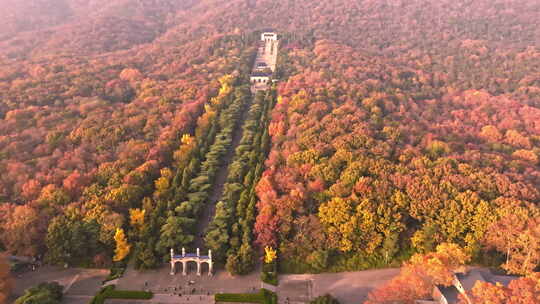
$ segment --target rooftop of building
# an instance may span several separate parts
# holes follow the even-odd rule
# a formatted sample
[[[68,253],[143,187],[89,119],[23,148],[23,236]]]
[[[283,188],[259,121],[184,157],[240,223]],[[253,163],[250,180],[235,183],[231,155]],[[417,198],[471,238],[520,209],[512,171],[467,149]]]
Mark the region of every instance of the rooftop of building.
[[[445,287],[447,286],[438,285],[437,287],[445,298],[448,303],[449,304],[455,304],[458,302],[458,298],[459,292],[455,286],[451,286]]]
[[[197,257],[197,254],[193,253],[186,253],[185,256],[183,256],[180,254],[173,255],[173,258],[178,259],[180,259],[184,257]],[[207,255],[200,255],[199,258],[204,259],[209,259],[209,256]]]
[[[478,281],[489,282],[493,284],[500,283],[506,286],[513,280],[519,277],[513,276],[495,275],[491,273],[488,269],[477,268],[475,269],[470,269],[465,272],[460,272],[455,274],[457,279],[461,285],[465,292],[469,292],[474,286]],[[439,285],[437,287],[444,297],[445,297],[449,304],[454,304],[458,302],[458,298],[459,290],[455,286],[451,286],[447,287]]]
[[[463,273],[457,273],[456,276],[460,282],[464,290],[467,292],[471,290],[477,281],[481,281],[485,282],[486,280],[482,274],[478,269],[474,269],[465,274]]]

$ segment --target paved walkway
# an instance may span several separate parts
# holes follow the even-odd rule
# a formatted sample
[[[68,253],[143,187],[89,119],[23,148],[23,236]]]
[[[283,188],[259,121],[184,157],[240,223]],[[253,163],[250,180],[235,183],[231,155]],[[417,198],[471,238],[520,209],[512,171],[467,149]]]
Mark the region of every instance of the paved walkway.
[[[288,275],[280,275],[279,280],[279,285],[277,290],[280,303],[284,303],[288,297],[291,304],[300,303],[306,303],[318,296],[326,294],[330,294],[339,300],[341,304],[356,304],[363,303],[367,298],[368,293],[373,289],[383,284],[388,281],[399,273],[399,268],[393,268],[389,269],[383,269],[351,272],[316,274]]]
[[[213,304],[215,303],[213,294],[209,296],[205,295],[204,296],[200,295],[195,296],[191,295],[188,296],[184,295],[181,296],[172,294],[154,294],[153,298],[149,300],[138,300],[116,299],[110,299],[106,300],[106,304],[129,304],[133,303],[156,304]]]
[[[276,292],[277,290],[277,286],[272,285],[264,282],[261,283],[261,288],[263,288],[273,292]]]
[[[252,71],[256,71],[259,63],[264,63],[268,67],[269,67],[272,72],[275,72],[276,67],[277,63],[278,50],[279,46],[279,41],[268,41],[260,45],[258,49],[256,57]],[[251,91],[254,93],[258,91],[265,90],[269,88],[268,84],[262,83],[253,83],[251,86]]]
[[[83,295],[64,295],[61,302],[63,304],[85,304],[89,303],[93,296]]]
[[[251,275],[233,277],[223,270],[218,270],[214,276],[210,277],[204,274],[199,277],[192,272],[186,276],[179,274],[171,276],[168,267],[164,266],[160,269],[141,272],[129,268],[125,273],[124,277],[120,278],[117,285],[117,289],[138,290],[149,290],[161,296],[151,301],[153,303],[182,303],[190,295],[190,302],[197,301],[198,296],[211,296],[216,293],[247,293],[256,292],[263,286],[260,280],[260,270],[255,270]],[[307,303],[315,297],[328,293],[337,298],[341,304],[358,304],[363,302],[371,290],[383,284],[399,273],[399,268],[351,272],[316,274],[288,275],[279,275],[280,284],[276,289],[278,295],[279,303],[285,303],[288,297],[290,304]],[[199,304],[205,304],[209,303],[204,297]],[[185,298],[177,299],[179,293]],[[125,302],[113,302],[120,304],[128,304]]]
[[[208,276],[206,269],[201,276],[197,276],[191,269],[185,277],[181,273],[170,276],[168,263],[159,269],[144,271],[138,271],[128,267],[123,277],[118,280],[117,288],[123,290],[149,290],[158,294],[162,293],[167,294],[176,293],[201,295],[205,295],[225,292],[230,293],[240,293],[251,292],[259,290],[261,285],[260,274],[260,270],[257,269],[251,274],[244,276],[232,276],[222,269],[218,269],[213,276]]]
[[[80,276],[80,274],[76,274],[68,284],[64,286],[63,293],[66,294],[74,283],[75,283]]]
[[[62,302],[64,304],[87,304],[89,300],[101,287],[101,283],[107,276],[110,270],[104,269],[93,269],[71,268],[66,269],[61,267],[49,266],[43,266],[34,271],[30,271],[20,274],[15,277],[15,286],[11,300],[15,299],[23,294],[25,289],[35,286],[43,282],[51,282],[55,281],[64,286],[65,298]]]

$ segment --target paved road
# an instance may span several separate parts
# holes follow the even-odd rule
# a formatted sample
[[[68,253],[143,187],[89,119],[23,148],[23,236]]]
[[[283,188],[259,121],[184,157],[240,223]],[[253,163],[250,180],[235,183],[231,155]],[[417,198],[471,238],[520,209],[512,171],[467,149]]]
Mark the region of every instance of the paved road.
[[[339,300],[341,304],[359,304],[366,300],[369,291],[383,284],[395,276],[399,273],[399,269],[395,268],[383,269],[352,272],[317,274],[289,275],[280,275],[278,289],[279,299],[281,304],[288,297],[291,304],[298,303],[305,303],[316,297],[327,293],[330,294]]]

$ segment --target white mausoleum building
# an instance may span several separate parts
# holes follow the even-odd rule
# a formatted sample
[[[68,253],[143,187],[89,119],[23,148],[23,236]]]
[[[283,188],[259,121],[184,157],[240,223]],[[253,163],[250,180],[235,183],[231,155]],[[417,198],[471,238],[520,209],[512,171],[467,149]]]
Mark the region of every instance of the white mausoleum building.
[[[270,30],[264,30],[262,34],[261,35],[261,40],[265,42],[268,42],[277,41],[278,39],[277,33],[274,32]]]

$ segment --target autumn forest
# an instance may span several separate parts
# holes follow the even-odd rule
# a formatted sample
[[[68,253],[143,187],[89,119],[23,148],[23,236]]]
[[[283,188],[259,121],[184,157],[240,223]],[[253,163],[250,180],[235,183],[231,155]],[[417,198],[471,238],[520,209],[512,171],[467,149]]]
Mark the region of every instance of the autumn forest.
[[[170,248],[195,248],[196,243],[212,250],[219,266],[233,274],[247,274],[255,269],[266,247],[277,249],[279,273],[321,273],[396,267],[413,257],[402,272],[419,271],[420,254],[429,259],[451,252],[460,262],[491,267],[534,281],[540,291],[540,157],[540,2],[527,0],[327,0],[214,0],[202,1],[72,0],[0,1],[0,25],[0,250],[14,255],[36,257],[48,264],[105,268],[123,267],[128,262],[138,269],[155,269],[168,262]],[[250,92],[249,75],[262,29],[272,27],[281,37],[274,85],[265,92]],[[391,303],[383,290],[372,296],[370,303]],[[212,203],[212,217],[202,232],[199,223]],[[226,164],[228,172],[223,181],[217,176]],[[213,197],[218,183],[223,189],[220,197]]]

